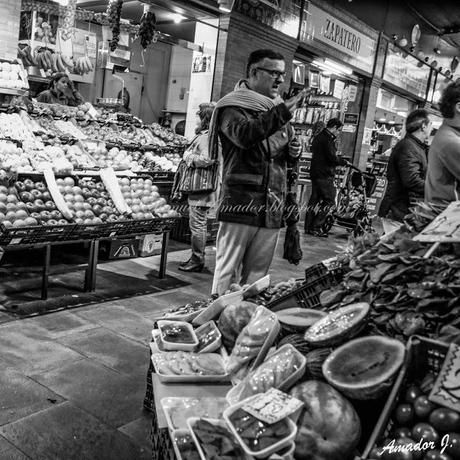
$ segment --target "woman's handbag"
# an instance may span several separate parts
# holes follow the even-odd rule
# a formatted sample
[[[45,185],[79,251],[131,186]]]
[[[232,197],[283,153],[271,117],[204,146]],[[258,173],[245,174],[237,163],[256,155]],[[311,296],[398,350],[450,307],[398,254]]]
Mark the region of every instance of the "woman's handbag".
[[[199,193],[210,193],[216,190],[217,186],[219,171],[219,164],[217,161],[210,165],[205,167],[196,167],[192,166],[186,167],[180,179],[179,188],[178,186],[180,192],[188,194]]]

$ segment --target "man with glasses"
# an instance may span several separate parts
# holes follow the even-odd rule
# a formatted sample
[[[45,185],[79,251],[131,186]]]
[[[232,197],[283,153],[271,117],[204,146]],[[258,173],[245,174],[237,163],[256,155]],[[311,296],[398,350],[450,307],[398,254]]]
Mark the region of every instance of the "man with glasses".
[[[304,96],[304,91],[285,102],[278,96],[286,74],[284,57],[275,51],[265,49],[252,52],[248,59],[245,79],[238,82],[234,91],[223,97],[217,104],[210,127],[210,152],[217,152],[219,140],[222,148],[222,183],[217,214],[220,223],[217,239],[216,265],[212,292],[222,295],[234,281],[241,285],[251,283],[267,274],[272,261],[283,219],[284,204],[287,188],[287,167],[289,162],[293,162],[301,155],[300,145],[294,141],[292,128],[289,123],[293,111]]]
[[[448,204],[450,202],[460,200],[460,78],[454,83],[450,84],[443,92],[440,102],[440,110],[444,119],[442,124],[435,136],[429,150],[427,174],[425,185],[425,201],[431,203],[431,202]]]

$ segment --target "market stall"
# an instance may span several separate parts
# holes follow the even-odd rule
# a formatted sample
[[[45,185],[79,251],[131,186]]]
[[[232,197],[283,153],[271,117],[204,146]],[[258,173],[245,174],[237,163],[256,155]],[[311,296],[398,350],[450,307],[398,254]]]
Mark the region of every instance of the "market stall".
[[[306,270],[305,279],[287,281],[272,285],[268,276],[249,286],[233,286],[225,295],[173,309],[157,320],[152,336],[145,407],[153,413],[153,458],[216,458],[329,459],[458,459],[460,412],[457,377],[460,331],[458,316],[460,305],[460,262],[458,250],[459,202],[446,209],[420,204],[398,230],[379,239],[374,233],[360,236],[346,253]],[[410,453],[402,457],[396,446],[409,446]]]

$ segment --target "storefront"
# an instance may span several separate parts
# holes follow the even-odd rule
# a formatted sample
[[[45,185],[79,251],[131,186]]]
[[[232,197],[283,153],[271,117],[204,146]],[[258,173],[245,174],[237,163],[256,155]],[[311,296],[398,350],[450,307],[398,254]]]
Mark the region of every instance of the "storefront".
[[[317,122],[327,123],[330,118],[339,117],[344,124],[339,145],[339,153],[353,161],[356,153],[360,151],[363,96],[366,80],[372,74],[377,47],[377,34],[366,26],[358,23],[355,19],[347,17],[338,10],[321,8],[308,1],[304,9],[300,32],[300,41],[294,65],[293,87],[303,85],[313,89],[314,95],[309,98],[307,106],[298,110],[295,116],[295,127],[305,146],[305,150],[302,160],[300,179],[301,184],[308,180],[308,166],[311,156],[309,146]]]

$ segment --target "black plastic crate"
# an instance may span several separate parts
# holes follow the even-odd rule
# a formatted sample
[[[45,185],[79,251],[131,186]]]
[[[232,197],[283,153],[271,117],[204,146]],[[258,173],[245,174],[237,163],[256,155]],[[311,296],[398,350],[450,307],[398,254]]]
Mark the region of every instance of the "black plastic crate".
[[[276,312],[277,311],[292,307],[309,308],[319,308],[321,305],[319,296],[320,297],[321,292],[338,284],[341,280],[343,275],[335,271],[329,271],[325,268],[326,272],[323,274],[318,276],[312,281],[311,275],[302,285],[290,292],[268,303],[266,307]],[[314,274],[318,275],[320,268],[314,269],[316,270],[310,269],[310,275]]]
[[[38,241],[44,226],[40,225],[27,227],[13,227],[7,228],[2,224],[0,222],[0,245],[2,246],[18,244],[30,244],[34,243]]]
[[[95,224],[77,224],[74,231],[71,235],[71,239],[92,239],[107,238],[111,237],[113,232],[111,223],[99,223]]]
[[[40,234],[36,238],[36,242],[46,242],[63,241],[68,240],[72,238],[72,234],[76,228],[76,224],[68,224],[42,225]]]
[[[396,379],[392,389],[387,399],[380,416],[361,456],[355,458],[355,460],[363,460],[370,459],[370,454],[374,446],[386,438],[394,426],[394,422],[391,418],[392,413],[399,401],[399,399],[409,377],[413,380],[423,379],[428,374],[433,374],[436,378],[442,367],[449,348],[448,344],[423,337],[413,336],[408,342],[406,349],[406,359]]]
[[[149,219],[129,220],[117,222],[121,225],[116,234],[118,236],[139,235],[143,234],[160,233],[167,231],[171,231],[180,219],[178,217],[162,218],[158,217],[156,218]]]

